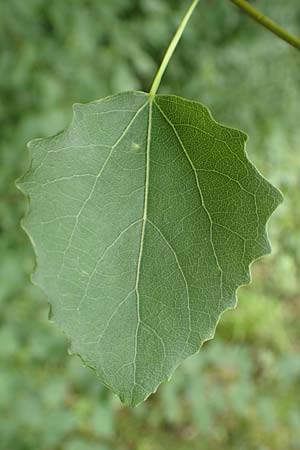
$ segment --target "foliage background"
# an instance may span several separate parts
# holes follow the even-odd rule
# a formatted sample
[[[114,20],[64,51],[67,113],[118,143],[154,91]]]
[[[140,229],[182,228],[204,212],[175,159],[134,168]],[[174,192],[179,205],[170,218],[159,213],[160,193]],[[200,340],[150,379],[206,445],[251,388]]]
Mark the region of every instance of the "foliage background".
[[[253,285],[239,290],[239,307],[222,318],[215,340],[206,344],[199,354],[187,360],[168,383],[144,404],[133,411],[125,407],[99,383],[91,370],[82,367],[78,358],[67,356],[67,342],[58,329],[47,320],[48,306],[43,294],[29,282],[29,275],[34,267],[34,256],[30,243],[18,224],[26,208],[25,198],[15,189],[14,181],[29,165],[25,144],[30,138],[55,134],[70,122],[72,103],[88,101],[128,89],[148,89],[165,48],[188,2],[181,0],[0,0],[0,123],[0,400],[0,450],[162,450],[170,447],[176,450],[294,450],[300,449],[300,382],[299,329],[300,207],[299,198],[300,176],[300,58],[296,51],[274,37],[242,14],[227,1],[202,0],[166,75],[161,90],[201,101],[209,106],[218,120],[247,131],[251,137],[248,147],[250,157],[270,180],[282,189],[286,200],[271,220],[270,235],[273,245],[273,254],[253,266]],[[253,2],[280,23],[300,35],[300,0],[261,0]]]

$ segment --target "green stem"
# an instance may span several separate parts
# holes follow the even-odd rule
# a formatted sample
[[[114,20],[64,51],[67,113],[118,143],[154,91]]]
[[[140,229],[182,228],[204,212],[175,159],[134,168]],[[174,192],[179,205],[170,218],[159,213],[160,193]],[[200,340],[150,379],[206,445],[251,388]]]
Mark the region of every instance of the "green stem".
[[[279,25],[256,9],[245,0],[229,0],[232,2],[257,22],[266,28],[274,34],[300,51],[300,39],[292,35]],[[193,0],[181,22],[167,50],[160,66],[153,82],[149,95],[153,98],[156,94],[159,88],[163,76],[186,27],[194,11],[200,0]]]
[[[259,11],[257,10],[245,0],[229,0],[236,5],[257,22],[279,37],[280,38],[288,43],[300,51],[300,39],[299,39],[292,35],[283,28],[269,18],[265,16]]]
[[[156,75],[151,88],[150,93],[149,92],[150,97],[154,97],[158,90],[163,76],[166,70],[170,60],[177,46],[188,23],[196,7],[200,0],[194,0],[187,11],[174,36],[169,46],[163,59],[160,67]]]

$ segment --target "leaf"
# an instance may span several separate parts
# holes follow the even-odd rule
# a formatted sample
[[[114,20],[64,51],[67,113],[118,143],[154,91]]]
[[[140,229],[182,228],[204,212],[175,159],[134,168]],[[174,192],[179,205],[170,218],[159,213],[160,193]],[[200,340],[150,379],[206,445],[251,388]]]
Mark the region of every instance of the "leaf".
[[[84,105],[75,104],[73,122],[64,132],[51,138],[34,140],[29,145],[32,156],[31,168],[20,183],[21,190],[29,196],[31,204],[24,226],[33,243],[37,259],[37,270],[33,279],[48,295],[53,317],[71,340],[71,352],[80,355],[85,364],[95,369],[101,380],[130,405],[136,405],[157,389],[161,382],[168,379],[181,361],[199,350],[203,342],[213,337],[221,313],[236,306],[236,289],[249,281],[249,263],[270,251],[266,230],[266,222],[281,200],[281,194],[261,176],[247,158],[244,148],[247,137],[243,132],[217,124],[203,105],[173,96],[151,96],[141,92],[128,92]]]

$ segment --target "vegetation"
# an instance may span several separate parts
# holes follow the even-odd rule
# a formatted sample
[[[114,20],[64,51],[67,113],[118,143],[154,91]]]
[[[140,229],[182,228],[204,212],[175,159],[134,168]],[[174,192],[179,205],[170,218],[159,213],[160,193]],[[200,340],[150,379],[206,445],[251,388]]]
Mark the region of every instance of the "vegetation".
[[[200,25],[188,29],[165,79],[162,92],[173,92],[207,103],[218,120],[245,130],[250,134],[249,154],[263,173],[284,191],[285,201],[270,224],[270,235],[273,246],[273,254],[253,267],[255,283],[239,290],[239,308],[223,317],[215,341],[205,345],[200,354],[189,359],[149,402],[132,411],[121,405],[75,357],[69,358],[66,353],[67,344],[57,328],[47,321],[48,306],[41,292],[30,284],[28,279],[35,263],[31,247],[18,225],[26,204],[14,185],[14,181],[27,167],[29,159],[24,144],[35,135],[47,136],[59,131],[71,118],[70,104],[76,101],[88,101],[125,89],[148,89],[155,69],[185,7],[180,1],[109,1],[74,1],[72,5],[58,1],[27,0],[1,3],[0,31],[3,50],[0,62],[2,76],[0,81],[1,97],[0,197],[1,230],[0,303],[1,312],[0,371],[0,449],[28,450],[41,449],[58,450],[121,449],[156,450],[172,447],[176,450],[228,449],[232,450],[297,449],[300,420],[298,401],[300,390],[299,329],[298,325],[300,248],[299,239],[300,213],[298,195],[300,179],[299,130],[300,79],[297,52],[250,21],[229,3],[212,4],[204,1],[193,19]],[[297,34],[300,8],[296,0],[285,2],[260,1],[260,8]]]

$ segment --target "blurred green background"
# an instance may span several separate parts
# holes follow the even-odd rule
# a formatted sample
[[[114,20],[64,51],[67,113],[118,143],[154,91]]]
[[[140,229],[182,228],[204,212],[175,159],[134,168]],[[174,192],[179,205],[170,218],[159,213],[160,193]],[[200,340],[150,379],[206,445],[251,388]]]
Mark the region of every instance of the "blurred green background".
[[[219,121],[247,131],[251,137],[248,147],[249,156],[266,176],[283,191],[286,200],[270,221],[269,231],[274,253],[253,266],[253,284],[239,289],[239,309],[224,314],[214,340],[206,344],[199,354],[189,359],[177,370],[170,383],[162,385],[156,395],[134,410],[125,407],[101,385],[92,371],[83,367],[77,358],[67,356],[67,342],[59,330],[49,322],[47,301],[39,289],[30,284],[29,275],[34,267],[34,256],[30,243],[18,224],[26,208],[25,198],[15,189],[14,181],[30,164],[25,143],[32,138],[50,135],[59,131],[71,121],[71,103],[88,101],[129,89],[148,89],[164,51],[188,2],[183,0],[0,0],[0,120],[1,124],[0,167],[0,450],[233,450],[300,450],[300,327],[300,276],[300,54],[243,15],[228,1],[202,0],[198,7],[164,79],[160,92],[176,94],[205,103]],[[296,34],[300,33],[300,0],[260,0],[253,3]]]

